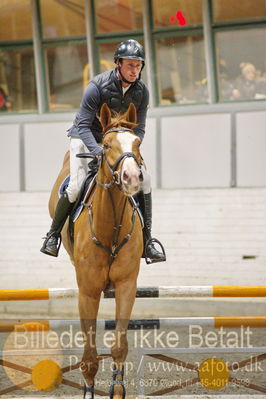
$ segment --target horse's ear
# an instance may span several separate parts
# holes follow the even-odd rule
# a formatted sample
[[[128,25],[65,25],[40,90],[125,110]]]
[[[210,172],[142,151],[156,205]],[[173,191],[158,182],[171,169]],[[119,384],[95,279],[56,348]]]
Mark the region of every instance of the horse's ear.
[[[104,130],[105,128],[105,127],[111,123],[111,112],[107,104],[105,103],[104,103],[101,108],[100,113],[100,122],[103,128]]]
[[[133,103],[130,103],[130,104],[125,116],[126,116],[126,120],[130,122],[135,124],[137,121],[137,116],[136,109]]]

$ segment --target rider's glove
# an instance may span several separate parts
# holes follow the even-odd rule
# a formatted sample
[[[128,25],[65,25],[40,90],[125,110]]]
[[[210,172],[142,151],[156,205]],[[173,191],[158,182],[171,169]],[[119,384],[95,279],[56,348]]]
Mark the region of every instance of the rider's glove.
[[[94,152],[94,155],[98,158],[100,158],[102,156],[103,152],[103,148],[100,146],[98,146],[97,152]]]

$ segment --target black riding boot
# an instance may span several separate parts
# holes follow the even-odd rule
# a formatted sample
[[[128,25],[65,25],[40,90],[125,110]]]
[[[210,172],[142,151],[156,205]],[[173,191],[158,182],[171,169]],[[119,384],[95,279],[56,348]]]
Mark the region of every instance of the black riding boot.
[[[151,193],[145,194],[142,191],[138,193],[137,197],[141,211],[143,215],[144,221],[143,235],[144,243],[144,248],[143,257],[145,257],[147,263],[160,262],[166,260],[166,256],[162,244],[158,240],[151,237],[152,217],[152,200]],[[157,242],[163,250],[163,252],[160,252],[154,247],[153,242]]]
[[[65,192],[58,201],[51,227],[49,231],[46,236],[45,240],[42,247],[40,251],[46,254],[57,257],[61,243],[61,230],[62,230],[67,218],[72,210],[74,204],[69,201],[67,193]]]

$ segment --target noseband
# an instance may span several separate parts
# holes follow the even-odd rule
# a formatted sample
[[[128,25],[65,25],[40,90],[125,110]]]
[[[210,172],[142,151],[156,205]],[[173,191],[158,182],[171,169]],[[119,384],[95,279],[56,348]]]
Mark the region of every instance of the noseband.
[[[113,184],[117,184],[120,185],[121,183],[121,174],[122,173],[117,170],[120,163],[120,162],[124,162],[126,158],[133,158],[137,164],[139,168],[141,167],[134,153],[132,152],[125,152],[120,155],[113,166],[110,165],[107,158],[104,149],[103,152],[102,159],[104,159],[112,176],[111,181],[108,183],[100,183],[97,178],[96,180],[97,184],[101,186],[101,187],[108,188],[112,186]],[[133,130],[125,128],[118,128],[116,129],[111,129],[106,132],[103,137],[103,138],[108,134],[114,132],[121,133],[119,132],[124,132],[126,131],[131,133],[134,134]]]

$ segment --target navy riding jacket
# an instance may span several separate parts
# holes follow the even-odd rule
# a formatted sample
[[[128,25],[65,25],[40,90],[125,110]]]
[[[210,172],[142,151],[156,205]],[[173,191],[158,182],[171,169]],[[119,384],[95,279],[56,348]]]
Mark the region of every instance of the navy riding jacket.
[[[103,149],[98,144],[103,139],[101,134],[102,128],[97,116],[102,105],[106,103],[110,109],[119,113],[125,113],[131,102],[135,105],[137,113],[137,127],[133,130],[142,140],[144,136],[147,111],[149,99],[149,93],[148,89],[142,80],[138,80],[131,84],[128,90],[123,94],[121,81],[117,77],[116,68],[102,73],[96,76],[91,80],[86,89],[78,112],[72,126],[68,131],[68,136],[74,137],[82,139],[89,151],[95,155]]]

